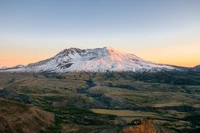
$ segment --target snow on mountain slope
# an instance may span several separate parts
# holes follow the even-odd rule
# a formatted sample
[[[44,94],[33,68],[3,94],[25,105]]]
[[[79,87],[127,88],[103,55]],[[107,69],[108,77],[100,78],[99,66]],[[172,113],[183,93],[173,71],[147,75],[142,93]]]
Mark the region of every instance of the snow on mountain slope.
[[[194,67],[193,66],[192,70],[197,71],[199,71],[200,73],[200,65],[198,65]]]
[[[6,70],[9,71],[13,71],[32,72],[54,72],[61,73],[65,72],[84,71],[98,72],[115,71],[136,71],[151,70],[172,69],[176,69],[175,67],[153,63],[142,59],[133,54],[125,53],[111,47],[103,47],[105,48],[87,49],[82,49],[74,48],[66,49],[62,51],[55,56],[46,60],[45,60],[35,63],[30,64],[24,67],[22,67]]]
[[[6,68],[8,67],[4,66],[0,68],[1,69],[8,69]]]

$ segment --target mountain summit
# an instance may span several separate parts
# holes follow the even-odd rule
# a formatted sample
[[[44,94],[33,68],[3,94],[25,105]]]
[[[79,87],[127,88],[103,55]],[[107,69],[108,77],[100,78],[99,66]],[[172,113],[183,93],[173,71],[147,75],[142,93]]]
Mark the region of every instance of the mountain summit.
[[[166,65],[158,64],[147,61],[140,58],[133,54],[122,52],[114,48],[110,47],[102,47],[104,48],[86,49],[72,48],[66,49],[62,51],[53,57],[48,59],[27,65],[27,66],[14,69],[8,69],[8,71],[12,71],[33,72],[54,72],[58,73],[71,72],[85,71],[90,72],[96,72],[117,71],[133,71],[133,72],[137,71],[152,70],[170,69],[174,69],[176,68],[168,65]]]

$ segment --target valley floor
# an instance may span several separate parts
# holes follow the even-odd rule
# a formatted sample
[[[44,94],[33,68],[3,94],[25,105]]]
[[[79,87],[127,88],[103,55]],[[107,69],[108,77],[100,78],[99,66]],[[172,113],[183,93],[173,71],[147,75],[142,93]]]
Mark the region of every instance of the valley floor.
[[[18,106],[19,103],[26,107],[35,106],[48,113],[49,112],[53,114],[54,120],[51,125],[41,128],[41,132],[87,132],[116,133],[121,132],[123,128],[131,126],[135,127],[135,122],[140,122],[147,119],[153,120],[155,128],[160,132],[195,132],[199,131],[200,125],[200,74],[191,72],[183,74],[167,72],[151,73],[126,73],[128,72],[114,73],[110,72],[104,73],[69,73],[65,74],[43,73],[0,73],[0,98],[11,101]],[[5,110],[0,106],[0,113]],[[21,116],[12,111],[11,115],[17,115]],[[4,132],[1,128],[0,132]]]

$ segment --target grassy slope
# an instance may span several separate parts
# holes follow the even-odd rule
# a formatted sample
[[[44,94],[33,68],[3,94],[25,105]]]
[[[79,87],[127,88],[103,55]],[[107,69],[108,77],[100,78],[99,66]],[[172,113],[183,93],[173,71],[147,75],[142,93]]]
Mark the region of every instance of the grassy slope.
[[[90,119],[80,119],[73,114],[70,115],[74,116],[74,119],[68,118],[70,116],[65,111],[69,106],[79,110],[77,114],[83,111],[76,108],[105,108],[114,110],[125,109],[144,112],[144,116],[140,115],[139,117],[120,117],[126,120],[130,124],[132,120],[140,118],[143,119],[145,114],[153,114],[152,119],[154,119],[157,123],[169,128],[175,128],[180,130],[184,130],[194,128],[199,125],[198,120],[195,120],[192,114],[195,113],[195,116],[199,116],[198,111],[200,107],[199,101],[200,93],[200,87],[197,82],[200,78],[199,73],[195,74],[187,73],[185,75],[178,73],[177,74],[160,72],[155,74],[149,73],[140,74],[128,73],[81,73],[59,74],[11,74],[5,73],[0,75],[0,86],[5,89],[0,90],[0,97],[12,100],[31,104],[44,107],[45,110],[52,112],[56,115],[56,120],[59,120],[58,130],[72,128],[77,131],[91,126]],[[100,125],[96,125],[89,128],[99,128]],[[109,120],[106,118],[100,119],[98,121],[105,120]],[[96,118],[93,113],[91,119]],[[59,114],[60,111],[64,111],[64,114]],[[80,121],[83,120],[81,124],[75,121]],[[59,106],[60,108],[55,108],[55,106]],[[88,125],[84,125],[84,123],[89,123]],[[161,116],[165,116],[164,120]],[[69,111],[73,113],[73,110]]]
[[[34,133],[44,130],[48,127],[52,126],[52,125],[54,121],[54,115],[51,113],[47,112],[35,107],[28,105],[26,105],[19,103],[8,101],[1,99],[0,100],[0,132],[7,133],[25,132]]]
[[[45,132],[51,132],[55,133],[60,132],[66,133],[71,132],[78,132],[76,133],[82,132],[86,132],[84,133],[95,131],[101,131],[105,129],[110,130],[108,129],[112,129],[119,130],[119,128],[115,126],[113,122],[117,116],[113,115],[102,114],[98,114],[86,109],[75,108],[71,107],[60,107],[46,106],[42,106],[41,108],[49,112],[51,112],[55,114],[55,121],[54,126],[46,130]]]

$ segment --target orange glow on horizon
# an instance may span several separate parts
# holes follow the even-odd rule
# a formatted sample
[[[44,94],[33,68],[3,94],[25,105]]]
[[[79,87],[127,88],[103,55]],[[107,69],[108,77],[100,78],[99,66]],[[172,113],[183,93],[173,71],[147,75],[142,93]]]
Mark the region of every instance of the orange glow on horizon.
[[[116,48],[122,51],[129,53],[132,53],[145,60],[151,61],[156,63],[174,65],[178,66],[193,67],[200,64],[200,51],[199,53],[200,46],[199,39],[198,41],[191,43],[193,42],[181,43],[182,42],[175,43],[174,41],[174,45],[169,46],[169,45],[164,44],[161,46],[150,45],[146,47],[139,47],[133,48],[134,46],[125,47],[122,45],[124,47],[120,48],[122,49]],[[5,66],[10,67],[15,66],[19,64],[26,65],[28,64],[37,62],[54,56],[64,48],[60,48],[53,45],[47,49],[46,46],[44,49],[43,47],[39,48],[33,47],[34,45],[29,46],[25,47],[13,47],[13,43],[9,42],[8,42],[6,47],[2,47],[0,54],[0,67]],[[114,46],[111,47],[115,48]],[[132,47],[132,49],[129,48]]]
[[[194,51],[190,51],[194,54],[193,55],[189,54],[186,56],[182,56],[184,55],[184,51],[181,55],[180,53],[175,54],[171,54],[174,52],[172,51],[171,51],[172,53],[164,53],[164,50],[156,51],[158,50],[152,50],[152,51],[147,53],[147,51],[138,51],[135,53],[134,54],[143,59],[146,60],[161,64],[165,64],[172,65],[188,67],[193,67],[200,64],[200,55],[196,53],[196,56]],[[36,54],[38,55],[33,55],[31,54],[26,56],[22,55],[10,56],[4,56],[3,60],[0,60],[0,67],[5,66],[10,67],[15,66],[19,64],[26,65],[28,64],[37,62],[51,57],[55,55],[53,54],[48,54],[45,56],[41,53]]]
[[[144,58],[143,59],[151,61],[155,63],[161,64],[165,64],[178,66],[189,67],[193,67],[200,64],[200,63],[199,59],[194,60],[190,61],[192,60],[174,60],[170,59],[172,60],[168,59],[169,60],[163,59],[164,60],[156,59],[152,59],[154,58],[150,59]],[[41,58],[37,57],[39,58],[29,59],[11,59],[7,58],[9,59],[5,61],[1,61],[0,67],[4,66],[8,67],[12,67],[20,64],[25,65],[32,63],[34,63],[45,59],[47,58]]]

